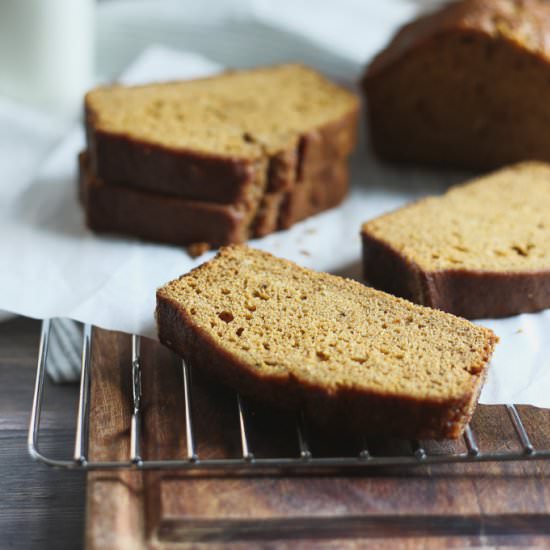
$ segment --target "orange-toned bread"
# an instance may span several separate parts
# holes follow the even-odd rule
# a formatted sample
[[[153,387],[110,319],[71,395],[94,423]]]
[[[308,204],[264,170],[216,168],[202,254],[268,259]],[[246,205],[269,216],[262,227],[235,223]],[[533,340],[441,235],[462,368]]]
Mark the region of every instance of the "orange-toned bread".
[[[293,263],[241,245],[222,248],[216,258],[158,290],[156,315],[160,341],[184,357],[193,368],[202,370],[243,394],[276,406],[303,410],[315,422],[349,431],[417,438],[454,438],[461,435],[474,410],[487,370],[487,365],[497,339],[491,331],[454,316],[417,305],[343,278],[302,268]]]
[[[550,164],[527,161],[452,188],[442,196],[427,198],[365,223],[362,228],[364,267],[365,278],[378,288],[410,299],[416,302],[469,318],[501,317],[550,307]]]

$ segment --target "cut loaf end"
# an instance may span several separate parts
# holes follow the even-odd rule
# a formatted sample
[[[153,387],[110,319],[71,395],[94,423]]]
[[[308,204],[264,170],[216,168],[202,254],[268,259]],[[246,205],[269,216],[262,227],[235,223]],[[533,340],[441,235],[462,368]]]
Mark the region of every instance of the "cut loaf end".
[[[494,169],[516,162],[534,159],[550,162],[550,142],[547,131],[547,121],[550,115],[550,105],[539,99],[548,95],[550,74],[550,4],[543,0],[462,0],[442,3],[441,9],[423,15],[400,29],[386,48],[377,55],[367,69],[362,84],[368,105],[368,125],[374,150],[382,159],[427,165],[479,170]]]

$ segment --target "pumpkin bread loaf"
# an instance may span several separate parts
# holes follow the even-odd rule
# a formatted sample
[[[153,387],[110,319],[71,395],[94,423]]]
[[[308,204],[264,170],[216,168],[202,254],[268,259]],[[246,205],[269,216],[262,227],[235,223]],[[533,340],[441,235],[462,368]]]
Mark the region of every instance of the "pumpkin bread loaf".
[[[244,71],[235,71],[205,79],[130,87],[122,86],[100,87],[88,93],[85,100],[86,124],[90,174],[106,186],[119,186],[196,201],[229,205],[241,213],[249,235],[264,235],[281,227],[287,227],[304,216],[336,205],[343,199],[347,186],[347,159],[355,144],[358,101],[355,95],[334,84],[307,67],[290,64]],[[327,201],[318,201],[317,181],[322,186],[331,180],[336,180],[334,193],[321,192]],[[296,214],[292,211],[297,197],[309,204]]]
[[[293,263],[241,245],[222,248],[216,258],[158,290],[156,314],[160,341],[184,357],[194,368],[202,370],[241,393],[277,406],[303,410],[309,418],[321,424],[351,431],[416,438],[455,438],[461,435],[474,410],[486,374],[487,364],[497,339],[491,331],[451,315],[417,305],[343,278],[302,268]]]
[[[376,287],[419,303],[469,318],[501,317],[550,307],[550,164],[526,161],[465,184],[453,187],[442,196],[427,198],[365,223],[362,228],[364,271],[366,279]]]
[[[550,2],[543,0],[464,0],[449,3],[437,12],[425,15],[402,28],[383,51],[376,56],[366,71],[362,83],[367,99],[368,120],[373,148],[381,158],[394,161],[406,161],[431,165],[478,169],[489,169],[520,161],[533,159],[550,161],[550,137],[547,130],[550,119],[550,104],[542,99],[550,95]]]

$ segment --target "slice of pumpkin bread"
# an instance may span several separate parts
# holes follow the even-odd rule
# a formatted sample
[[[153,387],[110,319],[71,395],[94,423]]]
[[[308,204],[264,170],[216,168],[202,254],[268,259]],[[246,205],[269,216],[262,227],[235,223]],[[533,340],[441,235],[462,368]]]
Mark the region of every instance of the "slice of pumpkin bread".
[[[423,304],[469,318],[501,317],[550,307],[550,165],[536,162],[525,162],[506,168],[463,185],[453,187],[442,196],[427,198],[365,223],[362,228],[364,270],[365,278],[376,287]]]
[[[451,315],[417,305],[343,278],[302,268],[291,262],[242,245],[222,248],[215,258],[158,290],[156,314],[160,341],[184,357],[194,368],[202,370],[245,395],[282,407],[303,410],[313,421],[351,431],[419,438],[459,437],[473,412],[486,374],[487,365],[497,339],[491,331]]]

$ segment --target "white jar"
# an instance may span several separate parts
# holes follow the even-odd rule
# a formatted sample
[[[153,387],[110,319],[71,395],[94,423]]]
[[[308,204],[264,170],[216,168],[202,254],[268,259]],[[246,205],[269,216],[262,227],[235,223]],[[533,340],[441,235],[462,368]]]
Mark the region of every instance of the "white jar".
[[[81,104],[83,95],[93,80],[95,0],[0,0],[0,94],[62,114],[72,114]]]

